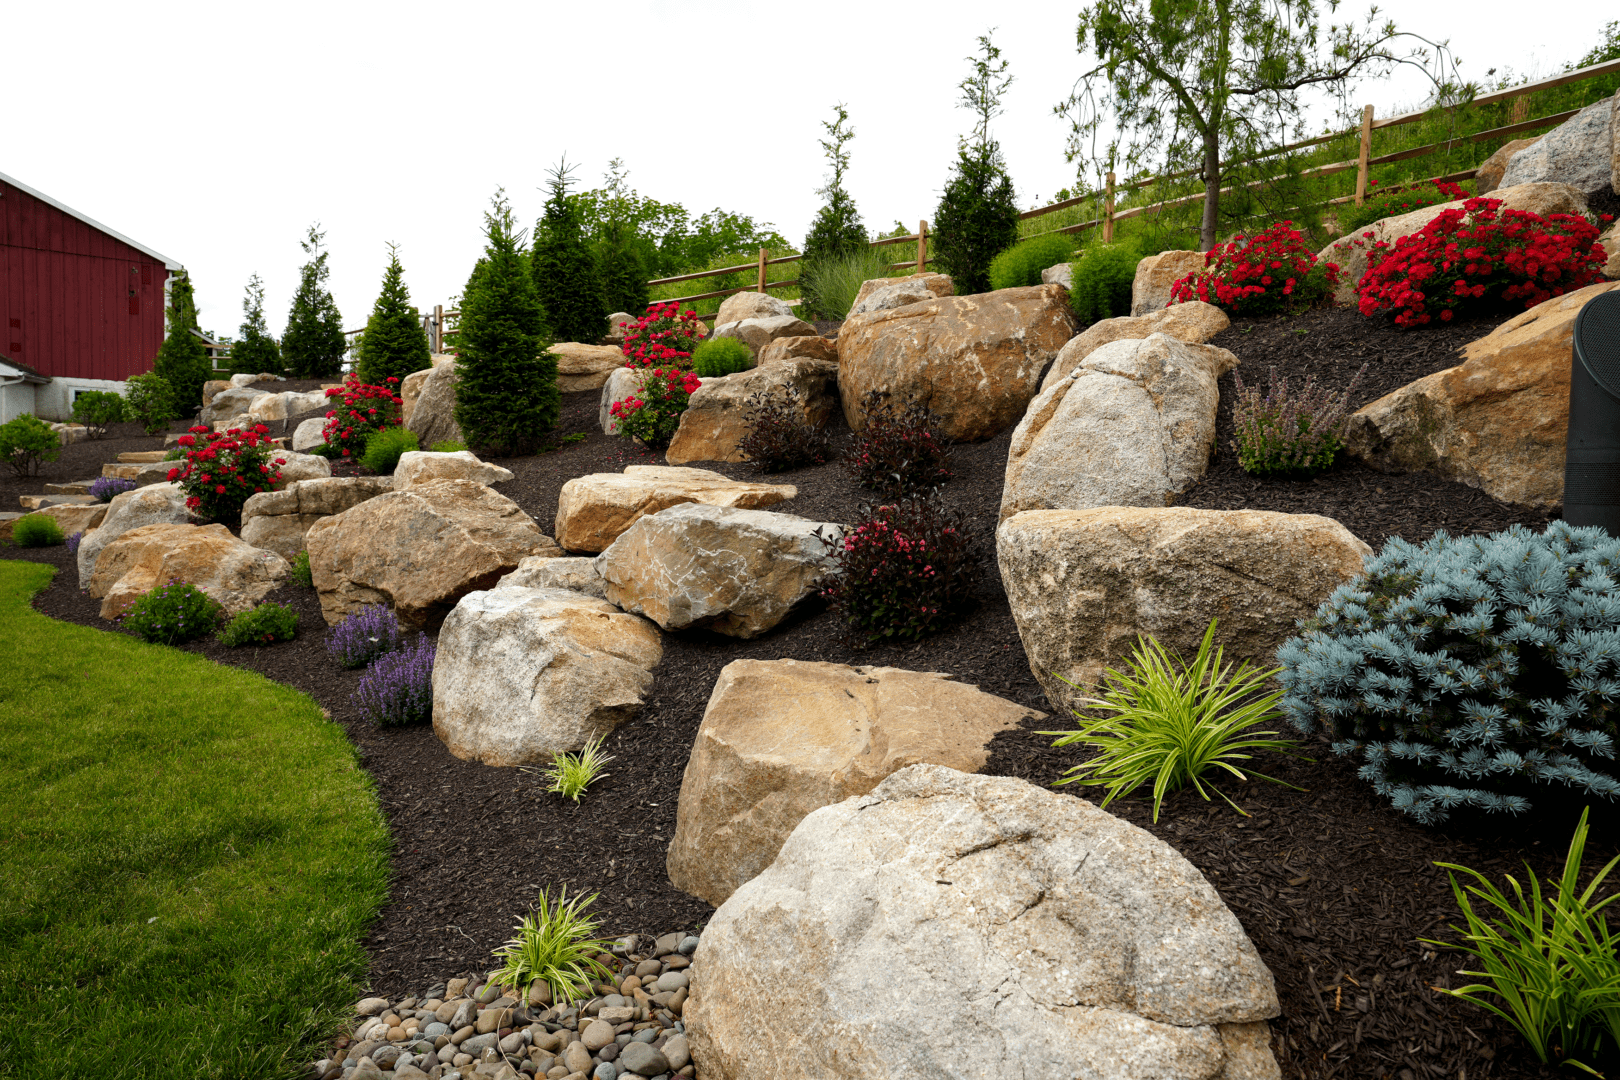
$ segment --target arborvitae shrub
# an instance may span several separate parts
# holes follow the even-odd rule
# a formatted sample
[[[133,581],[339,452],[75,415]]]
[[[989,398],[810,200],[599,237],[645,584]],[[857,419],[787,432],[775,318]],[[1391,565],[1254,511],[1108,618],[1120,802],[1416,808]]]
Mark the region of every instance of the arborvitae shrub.
[[[1049,233],[1019,242],[995,256],[991,261],[989,269],[990,286],[991,290],[1042,285],[1042,271],[1055,265],[1069,261],[1075,246],[1073,238],[1067,234]]]
[[[643,311],[649,304],[648,269],[634,240],[634,230],[629,224],[615,221],[609,224],[606,237],[598,249],[598,275],[602,286],[603,302],[609,313],[616,312],[633,313]],[[605,326],[598,334],[598,338],[606,334]]]
[[[172,392],[174,404],[182,416],[192,416],[201,406],[202,385],[214,376],[204,343],[193,331],[197,327],[197,315],[192,287],[188,276],[182,274],[170,281],[170,305],[167,315],[167,334],[154,361],[153,371],[167,382]]]
[[[1130,315],[1135,271],[1141,255],[1129,245],[1099,245],[1087,249],[1071,266],[1070,306],[1082,328],[1104,319]]]
[[[255,272],[246,287],[243,303],[244,318],[239,328],[238,339],[231,349],[231,368],[233,373],[255,374],[262,373],[280,374],[283,365],[279,345],[270,334],[263,308],[264,285]]]
[[[311,260],[301,268],[299,286],[293,299],[286,328],[281,341],[281,357],[287,368],[299,378],[330,378],[341,369],[346,346],[341,317],[326,283],[330,272],[327,263],[329,252],[322,250],[324,235],[316,225],[311,227],[301,246]]]
[[[1304,732],[1323,727],[1335,752],[1361,761],[1360,775],[1397,808],[1425,824],[1443,821],[1455,807],[1522,814],[1536,791],[1554,785],[1611,799],[1620,794],[1614,775],[1616,721],[1620,708],[1620,542],[1598,527],[1578,528],[1554,521],[1539,535],[1518,524],[1490,536],[1453,538],[1441,531],[1420,545],[1392,538],[1359,577],[1337,589],[1278,653],[1286,714]]]
[[[403,381],[410,373],[428,368],[432,364],[428,341],[403,280],[403,271],[395,245],[389,245],[390,259],[383,280],[380,293],[359,343],[357,373],[363,383],[381,385],[390,377]]]
[[[998,144],[992,141],[979,145],[964,145],[935,213],[932,248],[934,268],[950,275],[957,295],[980,293],[990,289],[989,267],[994,257],[1017,241],[1018,213],[1012,183],[1003,165]]]
[[[704,340],[695,347],[692,356],[693,370],[701,377],[707,378],[727,375],[746,370],[753,366],[753,355],[746,344],[734,338],[721,337]]]
[[[530,262],[535,292],[544,311],[545,321],[554,340],[594,343],[604,335],[610,310],[606,305],[596,259],[585,237],[578,199],[568,194],[569,167],[563,165],[551,170],[550,194],[542,217],[536,226]]]

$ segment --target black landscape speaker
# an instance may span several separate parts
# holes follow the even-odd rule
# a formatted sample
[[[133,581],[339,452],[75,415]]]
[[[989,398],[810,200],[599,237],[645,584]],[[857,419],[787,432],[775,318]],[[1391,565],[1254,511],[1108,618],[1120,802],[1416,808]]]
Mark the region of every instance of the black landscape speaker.
[[[1598,525],[1620,538],[1620,288],[1601,294],[1585,304],[1576,317],[1574,328],[1563,512],[1564,520],[1575,526]]]

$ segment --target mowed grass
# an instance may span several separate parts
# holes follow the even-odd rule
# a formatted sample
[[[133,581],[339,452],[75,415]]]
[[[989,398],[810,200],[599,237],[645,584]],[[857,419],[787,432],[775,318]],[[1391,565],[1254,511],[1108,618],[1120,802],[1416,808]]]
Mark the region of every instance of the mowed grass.
[[[51,580],[49,566],[0,560],[0,1077],[291,1077],[353,1004],[367,965],[359,939],[387,894],[389,838],[370,780],[359,768],[351,744],[307,696],[253,674],[160,646],[49,619],[28,607],[28,598]]]

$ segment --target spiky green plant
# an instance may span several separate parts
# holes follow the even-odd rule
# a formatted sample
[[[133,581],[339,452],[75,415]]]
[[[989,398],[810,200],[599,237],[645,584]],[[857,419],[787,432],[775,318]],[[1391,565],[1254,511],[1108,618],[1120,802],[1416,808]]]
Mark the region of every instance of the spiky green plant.
[[[558,793],[577,802],[591,783],[605,774],[603,769],[614,757],[601,753],[602,735],[590,741],[576,754],[559,752],[554,754],[552,764],[545,769],[545,774],[552,782],[547,791]]]
[[[515,927],[516,936],[494,954],[504,966],[492,977],[497,984],[525,990],[535,981],[544,981],[551,990],[553,1001],[562,1004],[590,995],[593,977],[614,978],[614,974],[594,957],[610,950],[611,943],[595,938],[600,924],[585,913],[598,894],[568,902],[564,886],[553,905],[546,889],[542,888],[535,906]]]
[[[1056,784],[1079,783],[1108,789],[1101,807],[1151,781],[1153,789],[1153,821],[1157,822],[1165,795],[1190,783],[1207,802],[1212,789],[1240,813],[1249,816],[1203,775],[1212,770],[1224,770],[1243,782],[1255,778],[1296,787],[1234,763],[1251,759],[1250,751],[1267,750],[1289,754],[1296,741],[1272,738],[1276,731],[1250,732],[1251,727],[1280,717],[1274,707],[1282,691],[1261,692],[1276,670],[1257,670],[1246,660],[1235,668],[1222,664],[1223,650],[1214,644],[1217,621],[1212,619],[1190,666],[1164,648],[1154,637],[1140,638],[1124,672],[1112,667],[1105,672],[1103,696],[1083,698],[1084,703],[1107,716],[1081,717],[1082,728],[1070,732],[1048,731],[1039,734],[1058,735],[1053,747],[1082,743],[1098,750],[1098,755],[1073,767]]]

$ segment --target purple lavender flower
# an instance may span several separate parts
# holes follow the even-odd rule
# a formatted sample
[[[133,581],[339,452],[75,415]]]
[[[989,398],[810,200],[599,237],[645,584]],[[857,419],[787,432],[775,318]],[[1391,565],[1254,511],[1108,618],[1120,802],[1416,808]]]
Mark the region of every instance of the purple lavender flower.
[[[427,722],[430,718],[432,709],[432,672],[436,649],[433,642],[425,636],[418,636],[414,643],[379,656],[363,676],[353,698],[363,717],[379,727]]]
[[[135,482],[126,479],[102,476],[96,479],[90,485],[89,494],[103,503],[110,502],[116,495],[135,489]]]
[[[396,618],[386,605],[374,604],[361,608],[328,632],[327,645],[329,653],[340,667],[347,669],[362,667],[377,657],[400,648],[400,634]]]
[[[76,532],[67,537],[66,542],[66,547],[69,554],[76,554],[83,537],[83,531]]]

